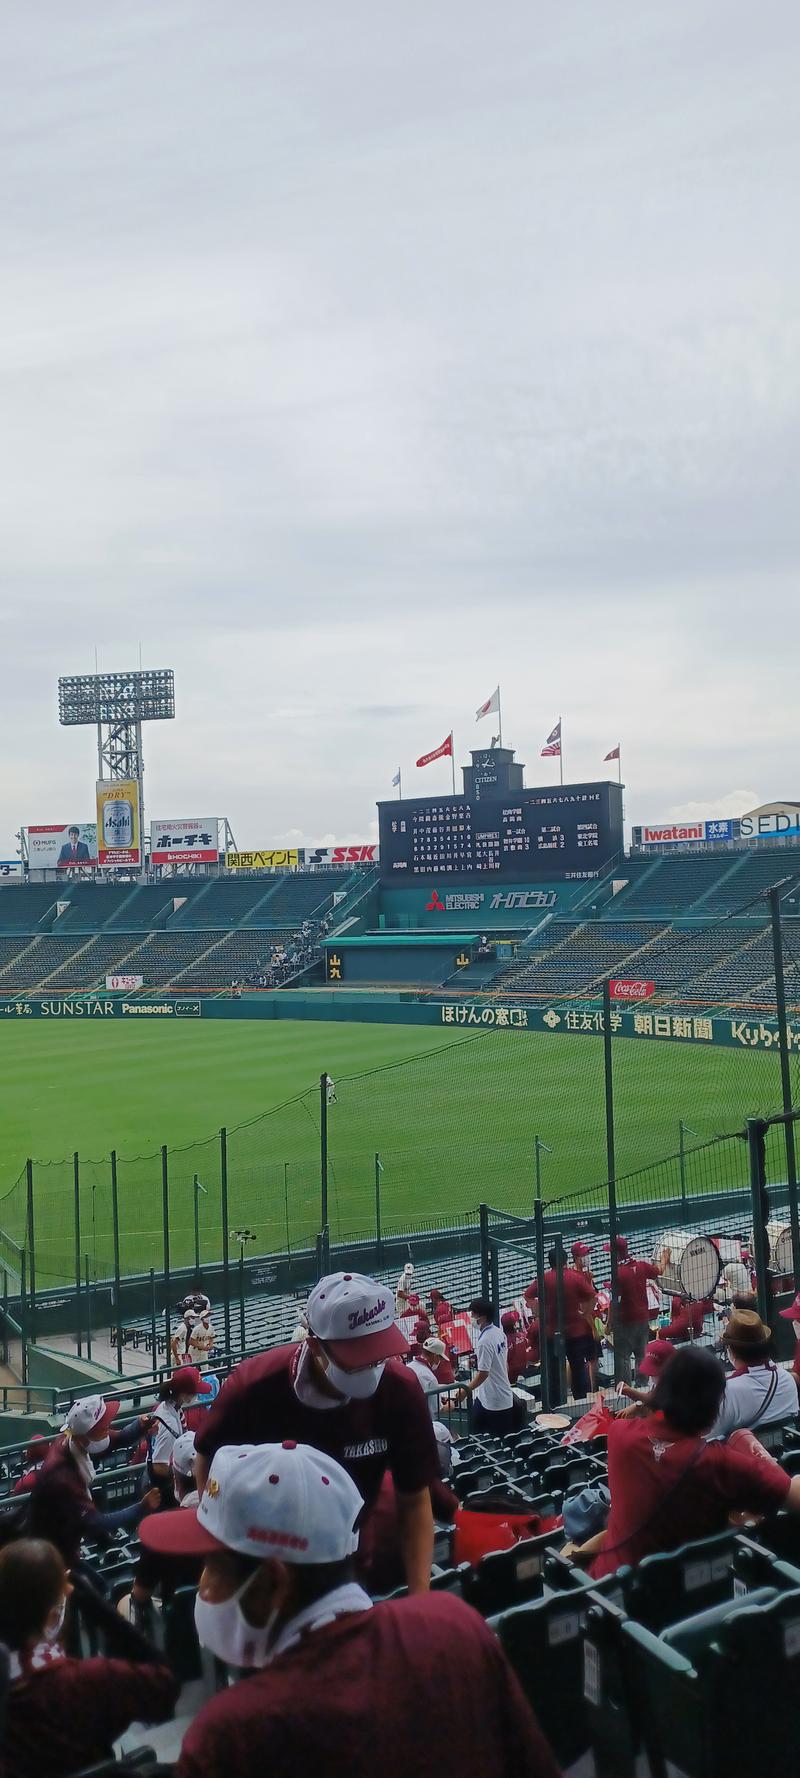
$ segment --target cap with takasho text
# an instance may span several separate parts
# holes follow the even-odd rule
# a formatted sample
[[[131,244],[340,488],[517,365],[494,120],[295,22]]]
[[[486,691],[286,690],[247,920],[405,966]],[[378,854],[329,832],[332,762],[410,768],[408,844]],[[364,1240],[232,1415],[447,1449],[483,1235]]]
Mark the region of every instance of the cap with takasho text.
[[[215,1454],[199,1507],[150,1515],[140,1524],[142,1544],[157,1553],[203,1557],[225,1549],[266,1561],[271,1555],[298,1565],[335,1563],[354,1553],[358,1545],[357,1522],[364,1500],[349,1475],[330,1456],[289,1439],[282,1444],[223,1446]]]
[[[627,1238],[618,1235],[615,1240],[615,1245],[617,1256],[621,1258],[627,1258],[629,1253]],[[604,1253],[611,1253],[611,1247],[610,1243],[604,1243]]]
[[[587,1243],[577,1240],[572,1244],[571,1251],[573,1258],[588,1257],[591,1250]]]
[[[78,1437],[85,1437],[92,1433],[96,1437],[103,1437],[118,1413],[120,1405],[119,1401],[106,1402],[102,1396],[92,1395],[81,1399],[72,1404],[66,1416],[65,1429]]]
[[[175,1392],[188,1395],[208,1395],[213,1393],[212,1384],[203,1379],[199,1369],[195,1366],[182,1366],[172,1372],[169,1380],[171,1389]]]
[[[392,1292],[371,1278],[358,1274],[338,1272],[321,1279],[309,1297],[306,1311],[310,1332],[323,1343],[335,1362],[346,1370],[366,1369],[392,1357],[398,1357],[408,1353],[408,1342],[396,1322]]]

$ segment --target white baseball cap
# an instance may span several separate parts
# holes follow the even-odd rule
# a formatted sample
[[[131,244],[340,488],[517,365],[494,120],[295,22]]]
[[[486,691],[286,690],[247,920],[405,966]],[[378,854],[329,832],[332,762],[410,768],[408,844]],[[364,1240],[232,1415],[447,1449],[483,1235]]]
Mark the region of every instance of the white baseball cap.
[[[181,1434],[174,1442],[171,1454],[171,1461],[173,1469],[183,1477],[190,1477],[194,1474],[195,1454],[195,1435],[192,1431]]]
[[[358,1547],[357,1520],[363,1508],[363,1499],[349,1475],[331,1458],[313,1448],[290,1440],[281,1444],[222,1446],[213,1458],[206,1488],[198,1507],[148,1516],[139,1527],[144,1546],[162,1554],[204,1556],[224,1549],[264,1560],[273,1554],[291,1564],[322,1564],[342,1561]]]
[[[120,1403],[115,1401],[106,1402],[102,1396],[95,1395],[83,1398],[73,1403],[67,1414],[64,1427],[78,1437],[86,1437],[90,1432],[103,1437],[119,1411]]]
[[[446,1347],[444,1341],[432,1335],[423,1342],[423,1350],[428,1353],[440,1357],[446,1356]]]
[[[339,1272],[320,1280],[309,1298],[306,1311],[309,1331],[324,1343],[334,1360],[342,1369],[354,1371],[376,1365],[387,1358],[401,1356],[409,1352],[408,1342],[396,1323],[393,1294],[388,1288],[363,1275]]]

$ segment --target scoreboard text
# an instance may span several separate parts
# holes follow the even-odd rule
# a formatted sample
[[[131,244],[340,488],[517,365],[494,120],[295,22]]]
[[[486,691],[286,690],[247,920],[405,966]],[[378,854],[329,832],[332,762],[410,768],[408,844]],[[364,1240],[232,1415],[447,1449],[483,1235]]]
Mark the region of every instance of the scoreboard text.
[[[517,790],[501,798],[453,796],[379,804],[381,874],[384,882],[399,882],[433,874],[500,879],[514,876],[534,881],[549,875],[564,878],[592,878],[604,870],[622,849],[622,796],[620,786],[607,782]]]

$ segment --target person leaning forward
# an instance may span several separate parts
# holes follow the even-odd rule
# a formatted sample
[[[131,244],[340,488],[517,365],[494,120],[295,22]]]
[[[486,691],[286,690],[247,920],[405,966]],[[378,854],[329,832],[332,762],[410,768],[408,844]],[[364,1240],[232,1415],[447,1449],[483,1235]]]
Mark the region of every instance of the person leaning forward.
[[[202,1496],[212,1458],[222,1445],[275,1443],[289,1437],[335,1457],[353,1479],[370,1513],[376,1502],[384,1474],[389,1468],[395,1485],[401,1545],[407,1582],[412,1594],[429,1587],[433,1550],[433,1519],[429,1486],[439,1478],[437,1447],[425,1398],[416,1377],[396,1360],[408,1351],[408,1342],[397,1325],[392,1291],[366,1276],[339,1272],[322,1279],[309,1297],[307,1308],[308,1336],[302,1344],[285,1345],[243,1361],[227,1380],[196,1439],[196,1482]]]

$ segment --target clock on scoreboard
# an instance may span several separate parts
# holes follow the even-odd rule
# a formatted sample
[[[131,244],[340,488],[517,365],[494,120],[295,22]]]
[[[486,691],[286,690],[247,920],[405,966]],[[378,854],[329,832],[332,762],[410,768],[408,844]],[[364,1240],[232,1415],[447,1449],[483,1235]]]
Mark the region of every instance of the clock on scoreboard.
[[[398,883],[432,875],[471,876],[499,881],[514,877],[537,882],[541,877],[590,878],[602,873],[623,849],[622,787],[610,781],[524,789],[520,782],[475,784],[478,768],[465,768],[465,795],[418,798],[379,804],[381,878],[384,883]],[[507,777],[521,778],[521,768],[512,766]],[[501,780],[507,775],[500,769],[496,774]]]

